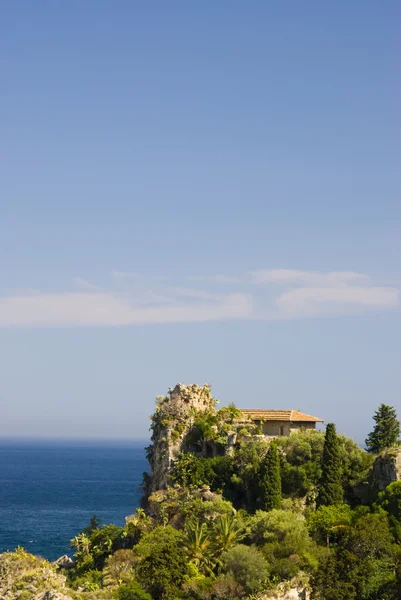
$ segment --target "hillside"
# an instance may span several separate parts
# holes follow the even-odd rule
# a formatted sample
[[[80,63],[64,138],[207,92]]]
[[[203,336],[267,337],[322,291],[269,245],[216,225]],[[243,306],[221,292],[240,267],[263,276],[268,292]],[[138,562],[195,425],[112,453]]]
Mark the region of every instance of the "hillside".
[[[74,552],[73,561],[65,560],[53,565],[20,549],[0,556],[0,600],[90,600],[94,599],[141,600],[235,600],[239,599],[314,600],[399,600],[401,580],[401,452],[398,446],[382,448],[378,454],[365,451],[352,441],[337,433],[334,424],[328,424],[325,432],[302,430],[273,439],[262,435],[259,427],[232,404],[219,410],[209,386],[177,386],[164,397],[158,398],[151,422],[151,444],[147,449],[150,471],[144,475],[143,506],[126,519],[126,526],[100,525],[95,519],[71,541]]]

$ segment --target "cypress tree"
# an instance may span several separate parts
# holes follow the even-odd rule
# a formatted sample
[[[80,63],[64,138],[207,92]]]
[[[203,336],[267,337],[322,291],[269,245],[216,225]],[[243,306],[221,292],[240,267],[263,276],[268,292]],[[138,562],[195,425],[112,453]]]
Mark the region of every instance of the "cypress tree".
[[[374,414],[373,419],[376,424],[372,432],[370,433],[365,441],[369,453],[378,453],[387,448],[397,445],[400,434],[400,422],[397,418],[397,414],[395,408],[384,404],[380,404],[379,408]]]
[[[262,503],[263,507],[266,511],[281,507],[281,476],[280,459],[277,446],[275,442],[271,442],[261,466],[261,472],[260,483],[262,495]]]
[[[343,489],[341,483],[341,464],[339,448],[339,441],[336,432],[336,426],[332,423],[328,423],[326,430],[324,444],[322,459],[322,474],[319,485],[317,499],[317,506],[325,506],[334,505],[342,502],[343,498]]]

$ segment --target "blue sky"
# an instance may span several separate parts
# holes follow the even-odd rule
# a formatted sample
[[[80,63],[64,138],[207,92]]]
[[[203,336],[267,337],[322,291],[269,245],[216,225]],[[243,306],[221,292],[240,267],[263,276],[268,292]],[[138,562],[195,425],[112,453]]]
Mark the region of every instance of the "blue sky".
[[[371,416],[380,401],[395,405],[401,414],[401,277],[400,36],[401,7],[398,2],[278,2],[105,2],[3,2],[0,8],[1,110],[0,287],[0,436],[146,437],[154,398],[178,382],[209,382],[222,404],[232,401],[243,407],[296,408],[336,423],[339,430],[362,441],[372,427]]]

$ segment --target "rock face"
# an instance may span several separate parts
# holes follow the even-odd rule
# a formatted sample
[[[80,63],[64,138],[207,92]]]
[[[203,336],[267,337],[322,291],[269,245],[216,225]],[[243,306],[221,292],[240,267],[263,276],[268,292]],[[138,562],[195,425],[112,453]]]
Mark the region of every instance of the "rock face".
[[[373,465],[371,475],[372,486],[379,491],[383,490],[392,482],[401,480],[401,448],[399,449],[388,449],[381,453],[376,459]]]
[[[373,502],[377,497],[378,493],[384,490],[392,482],[401,480],[401,448],[385,450],[377,456],[370,470],[366,479],[355,486],[354,491],[356,496],[366,502]]]
[[[44,559],[30,554],[22,549],[18,549],[14,552],[7,552],[0,555],[0,600],[19,600],[20,597],[26,600],[30,599],[35,600],[71,600],[66,587],[66,576],[56,572],[56,568]]]
[[[33,598],[33,600],[72,600],[71,596],[68,596],[58,592],[50,591],[45,591],[47,592],[40,593]]]
[[[282,583],[274,590],[265,594],[258,596],[258,600],[310,600],[310,591],[309,584],[301,583],[293,580],[288,582]]]
[[[210,388],[207,384],[201,387],[195,384],[188,386],[178,384],[163,398],[159,398],[156,410],[152,418],[152,444],[148,448],[148,455],[151,471],[145,494],[150,494],[167,486],[169,473],[174,462],[183,447],[183,442],[194,421],[195,417],[201,413],[215,408],[215,401],[212,396]]]
[[[61,569],[68,569],[73,567],[74,566],[74,562],[69,556],[65,555],[61,556],[57,560],[52,563],[56,568]]]

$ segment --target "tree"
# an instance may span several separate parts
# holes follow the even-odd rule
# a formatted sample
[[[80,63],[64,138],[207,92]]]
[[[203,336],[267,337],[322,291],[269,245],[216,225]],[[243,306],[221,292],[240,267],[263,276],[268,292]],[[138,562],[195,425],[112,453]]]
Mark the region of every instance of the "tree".
[[[96,514],[94,514],[90,519],[89,525],[83,529],[81,533],[83,533],[87,535],[89,535],[94,531],[100,529],[101,523],[100,519],[98,518]]]
[[[271,576],[281,579],[289,579],[301,570],[308,570],[318,562],[318,551],[316,545],[309,536],[305,519],[302,513],[289,510],[274,509],[268,512],[260,511],[248,519],[247,536],[247,542],[260,546],[264,557],[271,566]]]
[[[234,475],[231,479],[231,496],[225,493],[225,497],[232,501],[236,508],[244,508],[251,511],[257,508],[257,499],[259,488],[260,471],[262,459],[266,452],[266,441],[258,439],[243,440],[235,450],[234,461]]]
[[[376,424],[372,432],[368,436],[365,441],[368,452],[376,454],[387,448],[397,445],[400,435],[400,422],[397,418],[397,414],[395,408],[384,404],[380,404],[379,408],[374,414],[373,419]]]
[[[343,530],[342,538],[333,552],[323,554],[319,565],[311,579],[312,593],[312,598],[328,600],[396,600],[397,596],[384,595],[384,590],[395,583],[396,577],[395,568],[397,560],[398,549],[393,542],[386,515],[383,510],[381,513],[369,513],[364,515],[353,525]]]
[[[151,595],[144,590],[134,579],[128,583],[121,585],[116,592],[115,597],[118,600],[152,600]]]
[[[105,586],[121,585],[128,582],[133,578],[134,572],[134,567],[138,561],[131,549],[120,549],[107,558],[103,572],[103,582]]]
[[[177,595],[187,573],[188,554],[184,546],[184,534],[170,526],[171,525],[157,527],[151,532],[144,535],[135,547],[135,554],[140,558],[136,571],[138,581],[145,590],[151,594],[153,600],[173,600]]]
[[[326,430],[324,444],[321,467],[322,473],[318,488],[317,506],[328,506],[341,503],[343,498],[343,489],[341,483],[341,465],[339,441],[336,432],[336,426],[332,423],[328,423]]]
[[[352,515],[351,508],[346,504],[338,504],[334,506],[322,506],[310,514],[308,522],[310,532],[316,541],[320,543],[325,543],[328,547],[332,538],[336,539],[337,536],[341,534],[344,528],[348,527],[351,523]]]
[[[193,521],[189,520],[186,524],[184,545],[189,555],[190,559],[198,569],[210,572],[211,558],[209,533],[207,529],[206,523],[201,523],[198,521]]]
[[[214,531],[214,542],[217,553],[220,553],[228,550],[234,546],[245,537],[245,534],[243,526],[235,516],[221,515],[216,521]]]
[[[348,575],[346,568],[353,565],[353,557],[345,556],[337,557],[333,552],[320,559],[319,567],[312,576],[311,583],[312,588],[311,597],[314,600],[319,600],[323,598],[326,600],[356,600],[356,591],[352,581]]]
[[[394,481],[387,486],[384,491],[380,492],[378,499],[378,504],[387,511],[390,515],[394,517],[399,521],[401,521],[401,481]]]
[[[237,545],[223,554],[222,559],[222,566],[223,572],[231,576],[245,589],[248,594],[254,594],[262,590],[265,586],[269,576],[269,568],[267,562],[261,553],[254,546]]]
[[[281,507],[281,482],[280,459],[276,443],[272,442],[269,447],[261,466],[261,472],[260,485],[262,493],[262,503],[265,510],[277,509]]]

